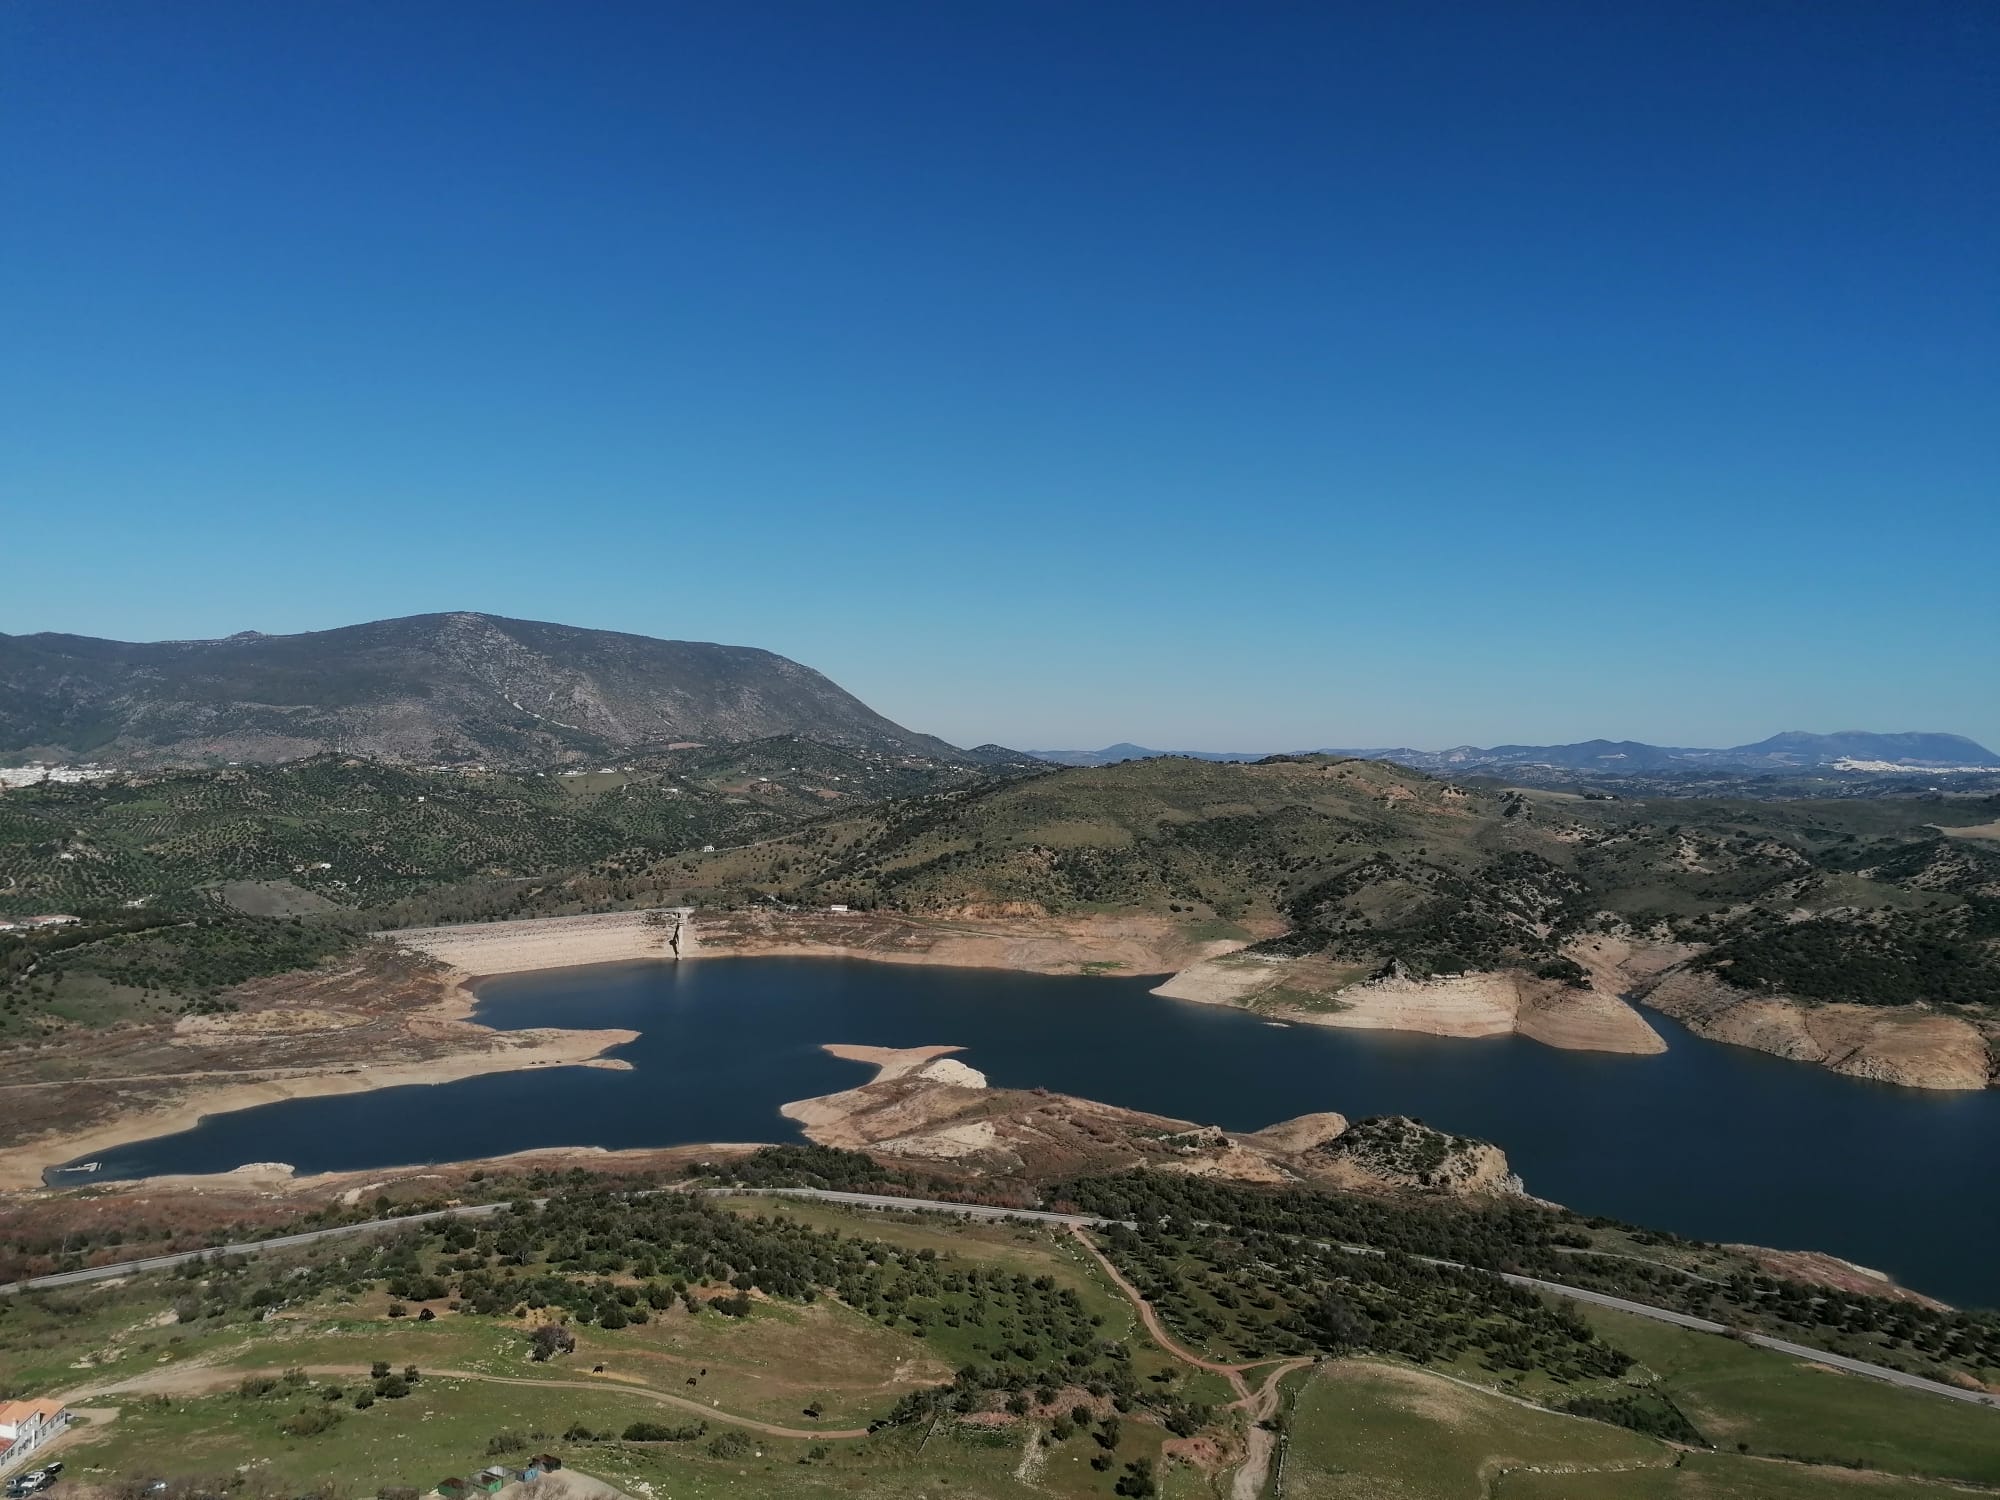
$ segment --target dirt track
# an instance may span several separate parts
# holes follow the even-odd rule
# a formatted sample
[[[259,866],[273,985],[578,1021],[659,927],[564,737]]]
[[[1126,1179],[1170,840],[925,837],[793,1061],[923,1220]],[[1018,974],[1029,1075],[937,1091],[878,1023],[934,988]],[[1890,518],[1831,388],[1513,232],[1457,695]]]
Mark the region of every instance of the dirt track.
[[[591,1381],[509,1377],[468,1371],[445,1369],[424,1372],[426,1379],[465,1380],[513,1386],[621,1393],[680,1409],[707,1419],[776,1437],[803,1439],[855,1439],[867,1436],[867,1429],[794,1429],[710,1407],[697,1400],[618,1380]],[[99,1400],[121,1394],[197,1394],[234,1384],[247,1377],[283,1375],[283,1369],[205,1365],[150,1373],[102,1387],[87,1388],[65,1394],[64,1401]],[[349,1378],[368,1375],[368,1367],[360,1365],[306,1365],[307,1374]]]
[[[1206,1359],[1183,1346],[1166,1331],[1154,1308],[1099,1249],[1081,1226],[1071,1225],[1071,1232],[1130,1302],[1150,1336],[1165,1351],[1189,1366],[1220,1375],[1229,1383],[1237,1398],[1230,1407],[1244,1412],[1246,1420],[1246,1457],[1232,1477],[1231,1500],[1255,1500],[1262,1494],[1275,1448],[1275,1432],[1261,1424],[1276,1412],[1282,1377],[1315,1363],[1310,1357],[1278,1361],[1254,1393],[1245,1377],[1248,1372],[1275,1363],[1269,1359],[1234,1365]]]

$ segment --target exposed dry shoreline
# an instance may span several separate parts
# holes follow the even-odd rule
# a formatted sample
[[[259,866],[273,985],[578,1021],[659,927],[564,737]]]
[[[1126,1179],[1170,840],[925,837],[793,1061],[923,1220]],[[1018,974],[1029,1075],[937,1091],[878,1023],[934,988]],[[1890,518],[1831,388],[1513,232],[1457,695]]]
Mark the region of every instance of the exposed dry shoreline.
[[[542,1066],[622,1066],[601,1056],[636,1033],[553,1029],[499,1034],[471,1020],[471,980],[502,974],[616,962],[754,956],[846,957],[888,962],[1064,973],[1167,974],[1158,995],[1241,1007],[1299,1023],[1468,1037],[1516,1033],[1559,1047],[1639,1054],[1662,1052],[1666,1044],[1619,992],[1633,993],[1703,1035],[1858,1076],[1921,1088],[1974,1090],[1990,1084],[1987,1040],[1974,1025],[1957,1017],[1802,1004],[1741,993],[1684,967],[1692,950],[1628,939],[1590,939],[1571,953],[1592,975],[1589,990],[1514,974],[1474,974],[1424,981],[1394,977],[1365,982],[1321,958],[1280,960],[1238,953],[1241,941],[1195,940],[1166,918],[1141,914],[1063,918],[1010,912],[918,917],[897,914],[759,911],[698,916],[631,912],[408,930],[381,936],[444,966],[411,1003],[388,1002],[366,1041],[345,1042],[338,1018],[310,1003],[248,1007],[239,1015],[184,1020],[172,1043],[191,1050],[237,1048],[214,1066],[0,1085],[0,1107],[22,1104],[21,1121],[58,1090],[100,1099],[95,1109],[71,1108],[71,1119],[117,1112],[73,1130],[57,1126],[0,1150],[0,1192],[36,1187],[45,1169],[119,1144],[190,1128],[206,1116],[291,1098],[340,1094]],[[300,1035],[324,1044],[299,1050]]]
[[[1846,1004],[1807,1004],[1786,998],[1736,989],[1710,973],[1679,969],[1663,977],[1645,996],[1647,1003],[1711,1040],[1747,1046],[1792,1060],[1811,1063],[1848,1076],[1931,1090],[1972,1091],[1992,1086],[1993,1053],[1981,1031],[1965,1019],[1916,1007],[1885,1008]]]
[[[1588,973],[1588,988],[1512,972],[1483,972],[1424,979],[1398,977],[1364,980],[1321,957],[1282,958],[1258,954],[1227,954],[1199,962],[1174,975],[1153,991],[1163,996],[1248,1009],[1275,1020],[1334,1027],[1398,1030],[1463,1039],[1515,1033],[1560,1048],[1634,1054],[1663,1053],[1667,1044],[1626,996],[1675,1019],[1705,1039],[1745,1046],[1859,1078],[1930,1090],[1973,1091],[1994,1085],[1995,1028],[1925,1008],[1821,1004],[1739,990],[1688,964],[1701,951],[1688,945],[1623,936],[1581,938],[1564,951]]]
[[[366,1046],[305,1066],[208,1067],[119,1082],[157,1085],[165,1096],[84,1129],[46,1132],[0,1151],[0,1192],[39,1188],[46,1169],[110,1148],[195,1127],[206,1117],[294,1098],[331,1096],[408,1085],[441,1084],[488,1073],[554,1066],[630,1067],[601,1054],[638,1037],[636,1031],[541,1028],[501,1033],[470,1020],[474,998],[458,976],[436,975],[429,986],[432,999],[397,1014],[391,1037],[339,1013],[290,1006],[247,1010],[238,1014],[184,1019],[176,1028],[176,1042],[197,1061],[210,1049],[265,1043],[276,1036],[295,1043],[301,1035],[339,1038],[342,1032],[370,1033]],[[19,1109],[24,1120],[61,1091],[101,1091],[108,1081],[85,1076],[68,1081],[0,1085],[0,1108]],[[76,1185],[88,1185],[90,1176],[78,1174]]]
[[[1249,1009],[1273,1019],[1331,1027],[1400,1030],[1452,1038],[1516,1034],[1559,1048],[1637,1055],[1660,1054],[1668,1045],[1627,995],[1712,1039],[1752,1047],[1854,1076],[1921,1088],[1959,1090],[1988,1087],[1989,1045],[1977,1027],[1956,1017],[1746,996],[1688,969],[1692,947],[1626,936],[1592,936],[1564,951],[1589,974],[1588,988],[1513,972],[1370,980],[1323,957],[1283,958],[1243,953],[1240,941],[1194,942],[1165,918],[1142,915],[1053,918],[1037,915],[904,916],[895,913],[763,912],[700,914],[679,927],[679,954],[684,957],[763,956],[859,957],[877,961],[1065,973],[1167,974],[1154,994]],[[390,935],[473,976],[667,956],[668,927],[637,912],[412,931]]]
[[[1394,976],[1358,982],[1322,959],[1231,955],[1205,961],[1177,974],[1153,991],[1163,996],[1247,1008],[1277,1020],[1340,1028],[1407,1031],[1437,1036],[1467,1038],[1519,1034],[1558,1048],[1645,1055],[1663,1052],[1667,1046],[1645,1019],[1618,995],[1512,972],[1473,973],[1425,979]]]

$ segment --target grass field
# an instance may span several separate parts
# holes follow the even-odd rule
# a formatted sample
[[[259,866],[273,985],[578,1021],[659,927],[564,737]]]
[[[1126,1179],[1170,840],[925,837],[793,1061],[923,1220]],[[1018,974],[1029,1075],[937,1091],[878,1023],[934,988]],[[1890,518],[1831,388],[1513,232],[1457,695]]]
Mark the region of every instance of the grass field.
[[[230,1389],[202,1395],[119,1399],[118,1415],[74,1447],[69,1460],[77,1478],[138,1479],[211,1476],[238,1470],[301,1489],[331,1480],[343,1493],[370,1494],[383,1485],[424,1488],[492,1461],[496,1442],[512,1435],[533,1449],[556,1448],[571,1466],[643,1495],[700,1496],[830,1495],[1105,1496],[1110,1480],[1088,1462],[1100,1450],[1082,1434],[1046,1447],[1033,1423],[986,1429],[944,1426],[934,1435],[892,1431],[864,1441],[773,1438],[716,1424],[690,1442],[632,1443],[610,1437],[578,1438],[575,1426],[613,1435],[639,1419],[675,1425],[696,1419],[608,1385],[600,1390],[540,1389],[431,1374],[421,1378],[410,1396],[355,1411],[350,1398],[367,1380],[324,1376],[257,1398]],[[1156,1461],[1163,1433],[1127,1421],[1116,1450],[1118,1464]],[[297,1413],[323,1409],[340,1415],[333,1427],[308,1437],[286,1436],[279,1425]],[[1013,1477],[1032,1453],[1031,1483]],[[550,1377],[573,1383],[573,1371]]]
[[[917,1250],[929,1249],[985,1264],[1002,1264],[1035,1275],[1047,1274],[1078,1292],[1088,1312],[1102,1318],[1101,1333],[1105,1338],[1132,1342],[1134,1372],[1153,1385],[1152,1377],[1172,1375],[1175,1390],[1190,1400],[1218,1404],[1230,1399],[1231,1391],[1221,1377],[1205,1372],[1191,1372],[1156,1347],[1143,1333],[1129,1303],[1103,1276],[1100,1268],[1065,1235],[1044,1228],[953,1219],[936,1215],[907,1215],[858,1210],[797,1199],[744,1197],[721,1200],[734,1212],[779,1214],[824,1229],[863,1234]]]
[[[1409,1367],[1346,1360],[1325,1366],[1301,1391],[1293,1417],[1284,1488],[1287,1500],[1488,1500],[1496,1473],[1537,1464],[1601,1470],[1622,1483],[1636,1470],[1669,1465],[1675,1455],[1663,1444],[1617,1428],[1537,1410]]]
[[[1962,1492],[1933,1482],[1825,1468],[1804,1468],[1779,1462],[1719,1454],[1688,1454],[1679,1467],[1619,1474],[1511,1473],[1493,1487],[1493,1500],[1941,1500]]]
[[[577,1326],[575,1351],[541,1364],[530,1359],[530,1331],[541,1314],[486,1316],[456,1311],[447,1300],[404,1304],[395,1318],[384,1288],[331,1285],[259,1318],[205,1316],[183,1325],[169,1311],[202,1282],[158,1275],[0,1301],[0,1383],[6,1391],[65,1391],[77,1405],[110,1414],[78,1431],[65,1455],[73,1477],[104,1482],[242,1474],[291,1490],[331,1481],[341,1494],[373,1494],[384,1485],[420,1488],[531,1448],[556,1448],[577,1468],[646,1495],[1109,1495],[1130,1464],[1153,1468],[1168,1435],[1141,1410],[1125,1414],[1108,1449],[1090,1430],[1047,1418],[926,1421],[860,1436],[906,1393],[949,1383],[956,1363],[981,1357],[976,1327],[936,1327],[916,1338],[824,1296],[809,1302],[757,1297],[742,1316],[693,1315],[677,1303],[627,1327]],[[1130,1308],[1068,1239],[1043,1229],[858,1212],[779,1199],[733,1202],[738,1213],[768,1212],[901,1248],[1067,1285],[1101,1318],[1104,1336],[1132,1345],[1135,1370],[1172,1375],[1144,1392],[1219,1403],[1230,1394],[1218,1377],[1190,1374],[1144,1339]],[[358,1402],[377,1364],[423,1372],[410,1395]],[[700,1430],[681,1442],[625,1442],[621,1433],[636,1421]],[[294,1258],[303,1272],[317,1251],[260,1263],[259,1280],[281,1285]]]
[[[999,1303],[1030,1278],[1065,1287],[1132,1360],[1132,1398],[1122,1415],[1098,1398],[1084,1423],[1065,1420],[1082,1389],[1048,1406],[937,1408],[863,1435],[909,1393],[942,1388],[958,1365],[988,1359],[1004,1316],[906,1329],[904,1318],[865,1315],[836,1300],[758,1296],[735,1318],[672,1303],[622,1327],[577,1320],[575,1350],[540,1364],[530,1358],[530,1332],[544,1312],[455,1310],[443,1295],[394,1317],[381,1275],[311,1279],[315,1251],[215,1273],[242,1294],[214,1313],[200,1277],[154,1276],[0,1301],[0,1394],[59,1392],[106,1415],[74,1436],[64,1455],[74,1480],[120,1481],[239,1473],[293,1493],[328,1480],[349,1498],[392,1484],[428,1489],[444,1476],[542,1447],[637,1497],[839,1496],[843,1497],[1112,1497],[1115,1484],[1155,1483],[1167,1500],[1223,1500],[1246,1431],[1220,1375],[1192,1371],[1147,1338],[1130,1304],[1068,1235],[1040,1227],[874,1212],[773,1197],[728,1200],[728,1212],[834,1229],[881,1260],[982,1267],[1018,1279],[985,1283]],[[2000,1415],[1825,1372],[1731,1341],[1592,1310],[1598,1329],[1641,1361],[1624,1376],[1535,1386],[1538,1399],[1654,1390],[1675,1402],[1718,1447],[1701,1451],[1533,1405],[1487,1387],[1502,1377],[1474,1362],[1428,1370],[1381,1358],[1334,1360],[1293,1374],[1282,1494],[1289,1500],[1648,1500],[1829,1500],[1942,1494],[1945,1483],[2000,1483]],[[1170,1396],[1213,1407],[1193,1449],[1166,1431]],[[407,1396],[371,1391],[375,1364],[423,1372]],[[685,1430],[677,1441],[625,1441],[634,1421]],[[424,1250],[402,1275],[443,1272],[450,1248]],[[261,1303],[248,1291],[289,1285],[318,1289]],[[796,1233],[750,1225],[774,1251]],[[1097,1434],[1116,1415],[1108,1446]]]
[[[628,1421],[660,1418],[659,1408],[640,1399],[605,1393],[563,1391],[555,1402],[548,1391],[426,1377],[402,1400],[379,1400],[366,1410],[321,1399],[332,1384],[324,1380],[272,1397],[251,1400],[234,1393],[119,1402],[117,1418],[73,1448],[68,1461],[74,1478],[132,1479],[207,1477],[239,1470],[305,1489],[330,1480],[345,1493],[371,1494],[380,1486],[409,1485],[426,1491],[444,1477],[484,1466],[490,1439],[504,1432],[541,1433],[560,1449],[559,1434],[572,1422],[621,1430]],[[278,1424],[301,1410],[336,1412],[340,1419],[331,1429],[309,1437],[287,1437]],[[352,1378],[338,1387],[349,1394],[368,1383]]]
[[[1609,1310],[1585,1308],[1585,1316],[1606,1337],[1638,1359],[1711,1442],[1724,1451],[1745,1443],[1752,1454],[1802,1458],[1833,1465],[1860,1462],[1876,1470],[2000,1484],[2000,1413],[1825,1370],[1718,1336],[1692,1333]]]

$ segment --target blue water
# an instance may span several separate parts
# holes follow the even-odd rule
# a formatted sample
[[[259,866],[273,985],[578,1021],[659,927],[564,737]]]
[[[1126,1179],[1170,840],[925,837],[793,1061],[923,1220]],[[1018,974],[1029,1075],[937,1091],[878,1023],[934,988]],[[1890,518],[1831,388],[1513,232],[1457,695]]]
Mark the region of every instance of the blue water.
[[[814,959],[736,959],[560,970],[482,982],[477,1019],[500,1030],[547,1026],[636,1029],[642,1036],[614,1052],[632,1071],[560,1068],[285,1102],[208,1118],[194,1129],[100,1153],[101,1178],[227,1170],[251,1161],[287,1161],[306,1173],[469,1159],[543,1146],[631,1147],[798,1139],[778,1105],[862,1082],[870,1070],[823,1054],[821,1043],[953,1044],[997,1086],[1038,1087],[1246,1131],[1309,1111],[1405,1114],[1502,1144],[1531,1191],[1573,1207],[1712,1239],[1832,1251],[1956,1303],[2000,1304],[2000,1092],[1944,1094],[1873,1084],[1702,1039],[1649,1012],[1670,1050],[1653,1058],[1566,1052],[1514,1037],[1466,1040],[1268,1024],[1246,1013],[1150,996],[1151,979],[1064,977]]]

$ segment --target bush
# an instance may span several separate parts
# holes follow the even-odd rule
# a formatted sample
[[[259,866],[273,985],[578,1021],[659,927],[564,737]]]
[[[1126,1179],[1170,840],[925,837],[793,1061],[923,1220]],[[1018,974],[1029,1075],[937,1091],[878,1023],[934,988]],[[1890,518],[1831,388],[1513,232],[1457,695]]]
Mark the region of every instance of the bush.
[[[386,1399],[402,1399],[410,1393],[410,1384],[401,1376],[389,1375],[377,1380],[374,1384],[373,1395]]]
[[[305,1408],[280,1422],[278,1430],[285,1435],[295,1437],[308,1437],[328,1431],[342,1420],[341,1414],[325,1406],[315,1408]]]
[[[623,1440],[637,1442],[687,1442],[697,1440],[707,1432],[707,1423],[701,1422],[675,1427],[652,1421],[635,1421],[627,1426],[622,1433]]]
[[[739,1459],[748,1455],[755,1449],[752,1439],[741,1431],[732,1430],[719,1435],[709,1443],[707,1451],[714,1457],[720,1459]]]
[[[574,1352],[577,1342],[575,1336],[564,1324],[544,1323],[537,1327],[531,1337],[531,1358],[536,1362],[545,1362],[557,1353],[565,1354]]]

